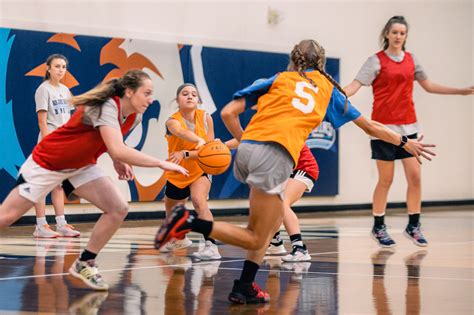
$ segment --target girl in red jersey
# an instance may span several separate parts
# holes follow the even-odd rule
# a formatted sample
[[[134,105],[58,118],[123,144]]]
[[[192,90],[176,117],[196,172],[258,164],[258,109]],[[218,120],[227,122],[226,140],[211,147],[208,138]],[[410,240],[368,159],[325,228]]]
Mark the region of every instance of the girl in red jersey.
[[[78,108],[67,123],[42,139],[34,148],[32,154],[21,167],[16,187],[9,194],[0,207],[0,228],[6,227],[12,224],[37,202],[43,199],[52,189],[61,183],[67,196],[84,198],[104,212],[93,229],[88,243],[80,256],[69,269],[70,273],[96,290],[107,290],[108,286],[99,273],[95,259],[100,250],[104,247],[122,223],[128,212],[128,205],[119,191],[95,163],[101,154],[107,151],[113,160],[115,169],[122,180],[131,180],[134,176],[131,165],[146,167],[157,167],[167,170],[187,174],[184,168],[173,163],[160,160],[128,147],[124,143],[123,136],[141,121],[141,115],[153,101],[153,85],[151,79],[145,72],[133,69],[120,78],[111,80],[84,94],[72,98],[71,104]]]
[[[325,71],[325,51],[315,40],[304,40],[295,46],[291,53],[288,70],[258,84],[252,85],[234,94],[234,100],[225,106],[221,113],[224,123],[232,135],[240,142],[234,163],[234,175],[242,182],[249,184],[250,192],[249,222],[247,227],[243,228],[226,222],[208,221],[197,218],[181,205],[175,208],[172,214],[160,228],[157,239],[158,247],[164,244],[171,239],[180,237],[192,230],[225,242],[248,250],[247,257],[239,280],[235,280],[233,288],[228,298],[232,303],[267,303],[270,298],[255,282],[255,277],[268,245],[272,236],[282,223],[284,212],[283,195],[286,184],[299,158],[299,154],[310,132],[320,124],[325,117],[336,129],[351,120],[367,133],[399,146],[402,142],[401,136],[380,124],[365,118],[358,111],[347,99],[342,89]],[[432,146],[409,139],[404,145],[405,149],[419,158],[423,157],[430,159],[427,154],[434,154],[426,148]],[[244,131],[239,120],[239,115],[257,103],[257,111]]]
[[[359,90],[362,85],[367,86],[372,85],[374,97],[372,119],[385,125],[392,130],[403,135],[403,142],[407,139],[416,139],[420,130],[417,120],[412,96],[413,92],[413,83],[415,79],[428,93],[460,95],[474,95],[474,86],[461,89],[439,85],[429,80],[422,67],[412,53],[406,52],[405,47],[409,25],[403,16],[394,16],[387,22],[380,35],[383,50],[370,57],[362,67],[353,82],[344,88],[347,95],[352,96]],[[427,246],[428,244],[420,229],[421,197],[421,166],[412,155],[398,146],[379,139],[371,139],[372,157],[376,161],[379,177],[373,196],[373,208],[374,224],[371,234],[373,239],[382,247],[393,247],[397,245],[388,233],[384,221],[388,193],[394,176],[394,161],[400,159],[403,165],[408,185],[407,194],[407,206],[409,221],[403,233],[418,246]]]

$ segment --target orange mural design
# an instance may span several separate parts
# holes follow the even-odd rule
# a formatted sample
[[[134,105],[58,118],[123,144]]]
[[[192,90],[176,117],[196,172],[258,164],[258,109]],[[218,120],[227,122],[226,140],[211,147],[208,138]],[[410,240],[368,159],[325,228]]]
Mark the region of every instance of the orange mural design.
[[[154,72],[161,78],[163,78],[161,73],[151,61],[140,53],[132,53],[129,57],[126,51],[119,46],[126,40],[119,38],[114,38],[102,48],[100,55],[100,65],[108,64],[109,63],[117,66],[117,68],[112,70],[104,77],[103,81],[105,82],[113,78],[120,77],[128,71],[134,69],[138,69],[142,70],[146,68]],[[148,186],[142,186],[136,178],[134,182],[137,189],[139,201],[154,201],[166,183],[166,177],[164,173],[155,183]]]
[[[47,40],[47,42],[49,42],[62,43],[72,47],[77,50],[81,52],[81,49],[75,38],[76,35],[70,34],[61,33],[57,33]]]
[[[164,78],[159,71],[153,63],[147,58],[141,54],[137,53],[134,53],[128,56],[125,50],[119,47],[125,40],[125,39],[114,38],[102,48],[100,56],[100,65],[103,65],[109,63],[116,65],[118,68],[114,69],[107,74],[103,80],[103,81],[107,81],[113,78],[119,77],[126,73],[129,70],[134,69],[138,69],[143,70],[145,67],[157,74],[160,78]]]
[[[165,185],[166,183],[166,176],[164,172],[161,177],[154,183],[149,186],[144,186],[140,184],[137,180],[138,179],[134,179],[134,182],[136,186],[138,194],[138,197],[139,201],[155,201],[156,198]]]
[[[79,83],[76,79],[70,72],[66,72],[65,76],[64,77],[61,81],[61,83],[68,87],[70,89],[71,89],[76,86],[80,84]],[[47,69],[46,63],[43,63],[32,70],[25,74],[27,76],[33,76],[44,77]]]

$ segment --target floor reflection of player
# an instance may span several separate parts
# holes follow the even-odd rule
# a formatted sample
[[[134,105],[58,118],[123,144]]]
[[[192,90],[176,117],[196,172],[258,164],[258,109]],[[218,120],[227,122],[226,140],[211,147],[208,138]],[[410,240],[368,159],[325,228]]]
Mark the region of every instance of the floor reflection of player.
[[[95,315],[107,297],[108,293],[104,292],[95,292],[85,291],[86,295],[82,290],[72,290],[69,281],[65,281],[65,275],[67,272],[65,268],[77,258],[77,255],[65,255],[75,246],[74,241],[67,239],[39,239],[35,241],[35,259],[33,267],[33,273],[34,277],[29,279],[24,287],[23,302],[23,310],[41,313],[93,314]]]
[[[394,251],[389,249],[380,249],[372,255],[373,273],[373,278],[372,293],[375,309],[378,314],[389,314],[393,313],[391,309],[390,301],[384,284],[385,270],[388,260],[394,253]],[[412,253],[404,258],[405,265],[407,269],[407,286],[405,294],[406,298],[406,303],[405,314],[420,314],[420,289],[419,285],[420,265],[422,261],[428,252],[423,250]]]
[[[406,314],[412,314],[416,315],[420,313],[421,298],[419,282],[420,272],[420,265],[422,261],[429,252],[425,250],[421,250],[413,253],[405,257],[404,260],[407,270],[407,277],[406,300]]]
[[[64,257],[66,244],[61,242],[61,240],[45,239],[35,241],[36,254],[33,269],[34,278],[30,278],[24,288],[23,301],[24,309],[39,312],[47,312],[56,313],[67,312],[69,301],[69,294],[67,285],[65,284],[63,275],[64,271]],[[53,276],[47,276],[50,274],[56,274]]]
[[[218,272],[221,261],[211,261],[207,262],[201,262],[193,264],[190,284],[191,288],[194,298],[194,309],[196,315],[203,315],[208,314],[211,312],[213,304],[214,288],[214,280]]]
[[[270,301],[270,307],[268,311],[271,313],[284,314],[293,314],[297,308],[301,290],[302,276],[304,272],[308,271],[311,264],[310,262],[299,262],[291,264],[282,264],[281,257],[270,257],[264,261],[270,269],[266,285],[267,291],[273,298]],[[290,279],[287,281],[282,279],[288,278]],[[285,272],[281,272],[282,269]]]
[[[375,309],[377,314],[392,314],[390,306],[390,301],[387,295],[385,286],[384,282],[385,270],[387,262],[391,255],[393,255],[395,251],[388,249],[380,249],[373,254],[371,258],[373,267],[373,272],[372,293]]]

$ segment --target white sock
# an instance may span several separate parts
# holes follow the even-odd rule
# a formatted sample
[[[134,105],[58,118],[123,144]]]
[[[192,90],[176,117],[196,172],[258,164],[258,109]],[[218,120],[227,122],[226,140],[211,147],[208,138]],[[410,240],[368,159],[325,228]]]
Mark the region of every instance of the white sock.
[[[67,223],[67,222],[64,215],[60,215],[62,216],[56,216],[55,218],[57,225],[62,226],[66,225]]]
[[[38,217],[37,216],[36,221],[37,226],[42,227],[46,224],[48,224],[46,218],[47,217]]]
[[[298,246],[303,247],[303,243],[302,240],[300,240],[298,241],[292,242],[292,246]]]

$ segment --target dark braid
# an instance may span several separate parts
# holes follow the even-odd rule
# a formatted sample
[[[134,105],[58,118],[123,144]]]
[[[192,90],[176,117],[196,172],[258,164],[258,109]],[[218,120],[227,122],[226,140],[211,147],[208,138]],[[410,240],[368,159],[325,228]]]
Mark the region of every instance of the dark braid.
[[[299,45],[295,45],[295,46],[291,54],[291,59],[293,62],[295,69],[298,73],[301,76],[310,82],[313,87],[317,88],[317,85],[311,78],[307,77],[304,71],[313,67],[308,64],[306,57],[299,47]]]
[[[346,114],[348,110],[348,97],[344,90],[343,89],[336,80],[335,80],[324,70],[320,70],[318,69],[322,75],[324,75],[331,83],[335,87],[345,96],[344,110],[344,114]]]

